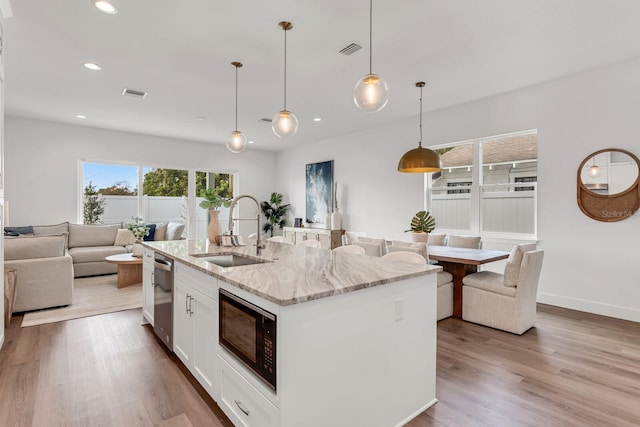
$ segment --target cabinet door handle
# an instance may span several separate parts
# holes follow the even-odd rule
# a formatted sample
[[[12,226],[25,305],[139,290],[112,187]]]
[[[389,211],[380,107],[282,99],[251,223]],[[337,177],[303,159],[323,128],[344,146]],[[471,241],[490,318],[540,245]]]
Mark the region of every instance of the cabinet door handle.
[[[188,315],[190,315],[189,302],[190,304],[190,296],[187,292],[185,300],[185,310]]]
[[[192,317],[194,313],[192,307],[192,303],[194,299],[191,295],[189,298],[190,298],[189,304],[190,316]]]
[[[250,415],[250,411],[247,410],[242,407],[242,402],[234,399],[234,401],[237,406],[244,414],[248,416]]]

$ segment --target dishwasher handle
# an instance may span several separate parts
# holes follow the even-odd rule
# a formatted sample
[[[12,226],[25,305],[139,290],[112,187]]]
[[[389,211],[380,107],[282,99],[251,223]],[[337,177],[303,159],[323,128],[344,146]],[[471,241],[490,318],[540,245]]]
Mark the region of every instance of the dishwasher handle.
[[[154,262],[154,268],[160,270],[171,272],[171,266],[172,268],[171,262],[164,260],[157,260],[157,258]]]

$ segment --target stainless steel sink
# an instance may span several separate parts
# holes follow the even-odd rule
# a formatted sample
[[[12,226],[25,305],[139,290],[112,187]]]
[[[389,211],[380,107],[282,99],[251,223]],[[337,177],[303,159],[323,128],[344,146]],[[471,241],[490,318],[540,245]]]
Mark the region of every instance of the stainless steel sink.
[[[197,257],[201,260],[215,264],[222,267],[231,267],[251,265],[264,263],[271,262],[266,260],[261,260],[237,254],[222,254],[218,255],[200,254],[194,254],[191,256]]]

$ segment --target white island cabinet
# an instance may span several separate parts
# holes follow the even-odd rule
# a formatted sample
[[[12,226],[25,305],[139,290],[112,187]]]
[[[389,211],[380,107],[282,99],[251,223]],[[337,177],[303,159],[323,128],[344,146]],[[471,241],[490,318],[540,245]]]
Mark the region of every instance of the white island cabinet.
[[[179,263],[174,263],[173,340],[173,351],[180,359],[212,398],[217,399],[217,374],[218,322],[217,279]]]
[[[376,257],[334,253],[330,250],[271,242],[258,254],[249,238],[245,246],[230,248],[214,246],[202,240],[155,242],[145,243],[148,248],[174,259],[174,311],[173,350],[237,427],[331,427],[348,426],[387,427],[402,426],[435,403],[436,345],[436,274],[442,267],[390,261]],[[218,342],[220,288],[276,316],[275,389]],[[231,253],[239,264],[229,266]],[[251,336],[250,328],[236,337]]]
[[[143,317],[143,323],[150,323],[153,327],[154,323],[154,253],[151,249],[143,248],[143,305],[142,309]]]
[[[277,315],[277,343],[276,352],[277,388],[274,393],[229,352],[220,347],[218,404],[235,425],[250,427],[274,426],[291,427],[357,426],[382,427],[401,426],[435,403],[436,301],[436,274],[287,306],[279,306],[221,281],[219,286],[260,307]]]

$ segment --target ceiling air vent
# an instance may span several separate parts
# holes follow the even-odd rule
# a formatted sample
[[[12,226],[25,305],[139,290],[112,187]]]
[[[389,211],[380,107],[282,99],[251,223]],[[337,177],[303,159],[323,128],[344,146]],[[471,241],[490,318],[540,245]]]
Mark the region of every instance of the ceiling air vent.
[[[268,118],[261,118],[257,121],[264,123],[271,123],[272,121],[272,119]]]
[[[129,96],[136,98],[143,99],[147,96],[146,92],[136,90],[125,88],[122,94],[122,95]]]
[[[342,49],[338,52],[346,56],[352,55],[363,48],[363,46],[355,42],[353,42]]]

